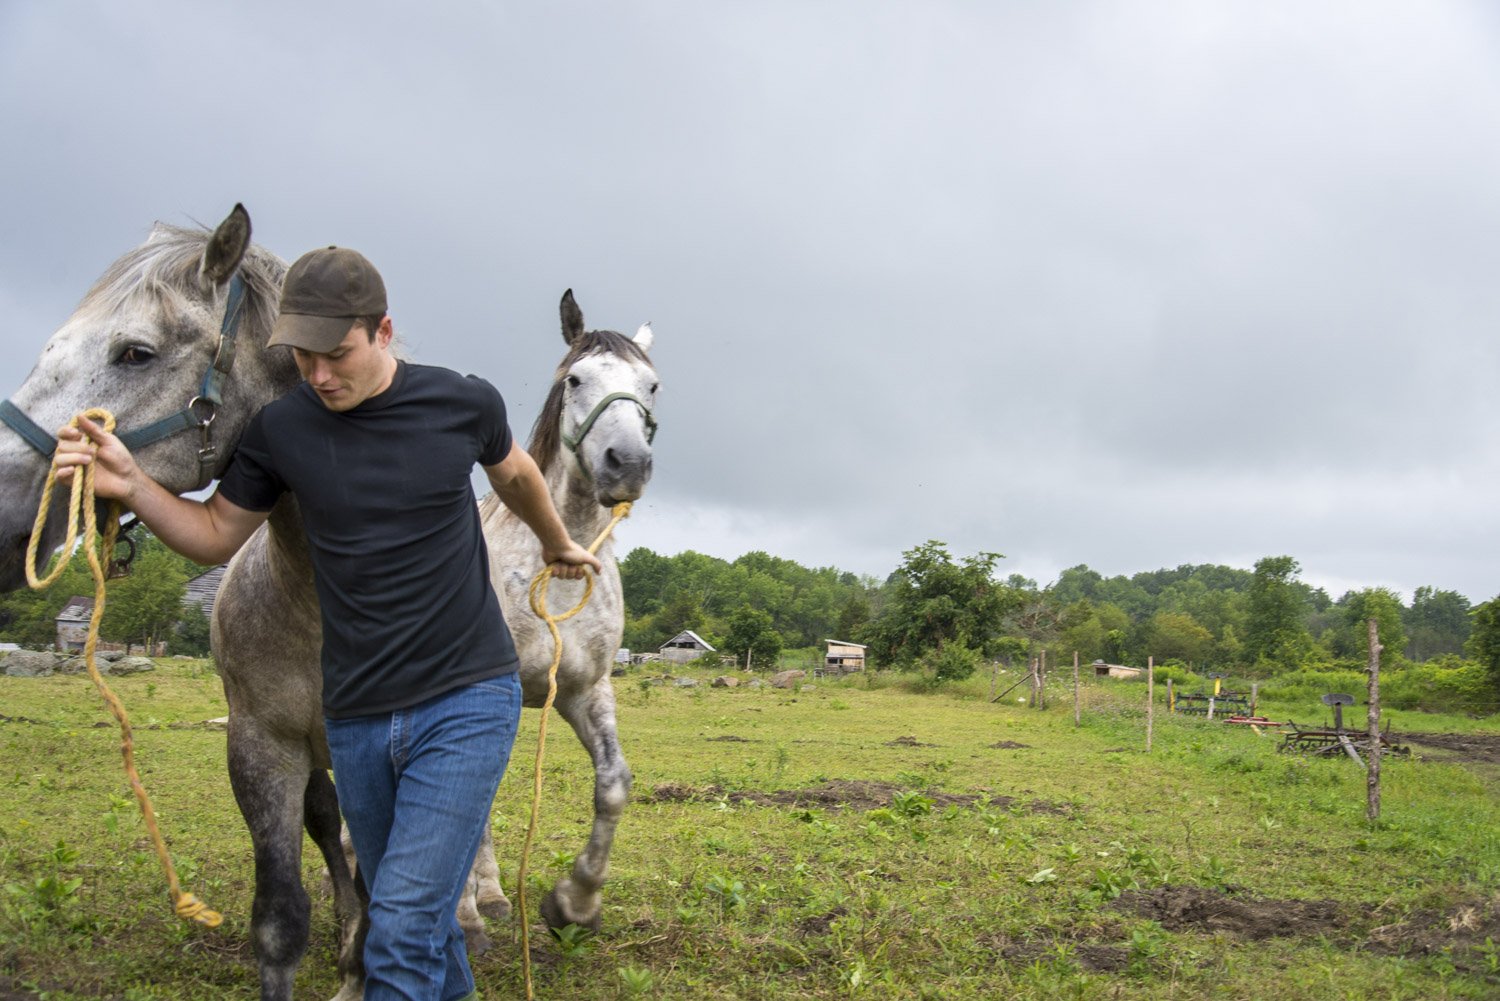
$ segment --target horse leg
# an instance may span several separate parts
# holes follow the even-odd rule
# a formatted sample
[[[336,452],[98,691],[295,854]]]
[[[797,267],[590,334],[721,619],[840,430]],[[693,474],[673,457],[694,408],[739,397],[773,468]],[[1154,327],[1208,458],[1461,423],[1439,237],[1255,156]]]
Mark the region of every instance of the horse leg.
[[[255,889],[251,920],[252,947],[259,966],[262,1001],[291,1001],[293,976],[308,944],[310,901],[301,881],[303,802],[312,765],[301,748],[280,743],[245,719],[231,714],[228,731],[228,767],[231,785],[252,840],[255,866]]]
[[[330,879],[341,936],[337,966],[342,986],[333,1001],[361,1001],[364,976],[362,957],[364,932],[367,925],[365,902],[356,885],[356,878],[341,841],[342,826],[335,789],[326,771],[315,768],[310,774],[304,798],[304,820],[307,831],[322,853]]]
[[[501,886],[499,870],[495,857],[491,830],[487,824],[476,856],[473,874],[477,883],[475,896],[478,911],[486,917],[501,921],[510,919],[512,907]]]
[[[550,928],[555,930],[572,923],[596,931],[600,928],[602,909],[602,886],[607,876],[609,856],[615,831],[628,799],[632,777],[618,742],[614,695],[609,680],[605,678],[579,697],[556,702],[559,712],[569,723],[590,754],[595,768],[594,819],[589,839],[584,849],[576,858],[570,874],[561,879],[540,904],[540,912]]]

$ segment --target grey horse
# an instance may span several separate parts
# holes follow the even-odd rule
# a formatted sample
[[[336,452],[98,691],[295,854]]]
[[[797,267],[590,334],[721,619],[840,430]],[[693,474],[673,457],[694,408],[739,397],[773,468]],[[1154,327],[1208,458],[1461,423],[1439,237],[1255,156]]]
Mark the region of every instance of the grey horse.
[[[213,232],[157,225],[146,241],[114,262],[46,345],[34,370],[0,411],[10,430],[0,429],[0,589],[23,586],[26,545],[48,465],[49,434],[87,406],[108,407],[146,472],[179,494],[201,488],[221,472],[246,424],[259,407],[295,386],[299,377],[288,352],[265,350],[286,263],[250,241],[249,215],[238,206]],[[229,705],[228,767],[234,793],[251,835],[256,866],[252,935],[264,1001],[286,1001],[309,936],[310,900],[300,878],[304,826],[327,861],[341,933],[339,1001],[362,997],[363,890],[345,860],[320,708],[319,613],[297,503],[286,497],[228,566],[214,610],[212,644]],[[657,376],[647,354],[653,335],[645,325],[631,338],[612,331],[587,331],[570,289],[560,306],[567,347],[528,447],[544,471],[554,502],[573,537],[587,545],[608,521],[612,504],[640,498],[651,474]],[[556,706],[590,753],[596,769],[595,819],[587,845],[541,905],[549,926],[598,926],[609,854],[632,779],[619,745],[609,670],[623,627],[623,601],[612,543],[606,540],[598,554],[604,564],[585,612],[565,622]],[[550,636],[526,604],[529,581],[542,566],[537,541],[491,494],[480,503],[493,579],[520,653],[526,706],[541,705],[553,650]],[[472,942],[483,944],[480,908],[497,917],[510,912],[487,837],[458,916]],[[582,592],[579,582],[554,581],[550,589],[553,608],[569,609]],[[63,520],[52,516],[41,553],[57,546]]]

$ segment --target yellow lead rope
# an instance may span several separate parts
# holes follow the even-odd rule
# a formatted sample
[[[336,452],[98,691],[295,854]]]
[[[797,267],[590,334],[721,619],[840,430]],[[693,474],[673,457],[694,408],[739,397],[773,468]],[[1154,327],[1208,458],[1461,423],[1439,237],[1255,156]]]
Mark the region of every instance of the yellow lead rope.
[[[548,716],[557,692],[556,678],[562,655],[562,639],[557,624],[577,615],[586,605],[593,591],[593,577],[586,574],[584,594],[574,607],[561,615],[553,616],[547,611],[546,596],[552,573],[550,566],[542,569],[533,580],[529,590],[531,610],[546,623],[554,643],[554,655],[548,671],[548,691],[541,712],[535,761],[531,815],[523,846],[518,875],[518,902],[526,998],[530,1001],[533,997],[526,898],[526,882],[529,856],[538,823],[542,783],[542,771]],[[631,503],[623,502],[613,506],[611,520],[587,549],[594,555],[614,529],[630,513]]]
[[[95,663],[95,654],[105,603],[105,569],[111,556],[119,527],[120,506],[112,501],[102,541],[98,532],[94,482],[95,470],[92,464],[74,470],[68,507],[67,536],[57,563],[45,578],[38,580],[34,568],[56,481],[57,468],[55,457],[48,473],[28,547],[25,567],[28,584],[34,589],[43,589],[57,580],[69,562],[78,534],[80,511],[84,522],[84,548],[96,590],[84,654],[88,673],[121,727],[124,764],[129,783],[137,798],[146,825],[165,872],[177,916],[213,928],[220,926],[223,917],[190,893],[181,890],[175,870],[157,824],[151,802],[135,768],[132,732],[124,707],[105,682]],[[101,424],[106,431],[113,432],[116,421],[110,411],[94,408],[80,415]],[[77,428],[77,416],[68,425]]]

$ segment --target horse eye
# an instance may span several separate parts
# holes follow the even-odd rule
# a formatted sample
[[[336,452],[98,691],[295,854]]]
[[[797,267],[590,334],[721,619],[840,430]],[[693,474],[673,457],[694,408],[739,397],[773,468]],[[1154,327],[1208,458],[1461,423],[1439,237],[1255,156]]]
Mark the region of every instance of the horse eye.
[[[126,348],[116,359],[117,363],[129,366],[139,366],[147,364],[156,356],[150,349],[140,345],[133,345]]]
[[[655,395],[659,388],[659,383],[653,383],[651,386],[649,391],[651,395]]]
[[[570,374],[567,378],[568,385],[572,388],[578,388],[581,384],[581,380],[576,376]]]

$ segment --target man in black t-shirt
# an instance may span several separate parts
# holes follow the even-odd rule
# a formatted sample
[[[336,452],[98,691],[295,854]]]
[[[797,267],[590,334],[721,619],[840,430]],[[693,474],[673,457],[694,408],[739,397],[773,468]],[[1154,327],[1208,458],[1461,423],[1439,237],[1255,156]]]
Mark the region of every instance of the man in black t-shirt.
[[[532,457],[512,441],[501,396],[484,380],[395,359],[383,280],[357,251],[331,247],[304,255],[289,268],[270,345],[288,345],[305,382],[255,415],[215,493],[203,502],[176,497],[144,474],[119,439],[86,419],[59,432],[59,480],[67,482],[74,467],[94,462],[96,495],[121,500],[168,546],[200,564],[222,564],[260,527],[283,491],[297,496],[313,562],[323,624],[323,707],[338,796],[370,895],[370,929],[365,948],[365,1000],[412,999],[448,1001],[475,996],[461,933],[453,916],[513,742],[521,706],[516,654],[488,576],[488,558],[469,477],[475,463],[481,464],[498,496],[539,536],[545,560],[561,578],[577,579],[600,562],[568,536]]]

